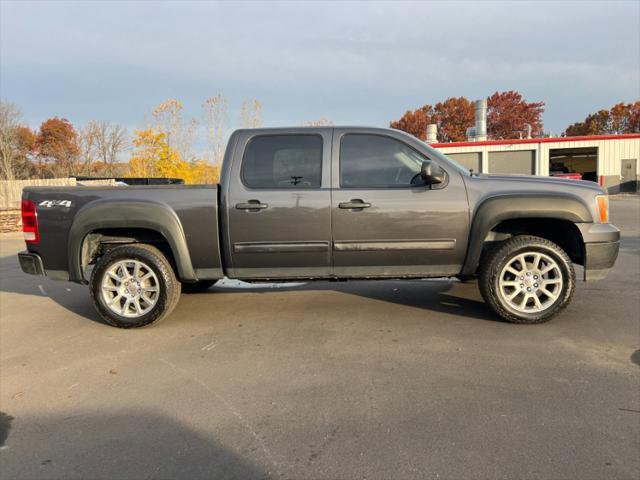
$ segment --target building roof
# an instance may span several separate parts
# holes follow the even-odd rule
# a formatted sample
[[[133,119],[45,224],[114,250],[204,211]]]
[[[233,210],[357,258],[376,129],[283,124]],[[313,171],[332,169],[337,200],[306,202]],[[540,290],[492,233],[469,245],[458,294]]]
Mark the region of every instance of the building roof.
[[[430,144],[431,147],[436,148],[456,147],[501,145],[522,144],[551,143],[586,141],[617,140],[632,139],[640,139],[640,133],[634,133],[630,134],[608,135],[577,136],[569,137],[549,137],[525,139],[512,139],[498,140],[476,141],[453,142],[447,143],[438,143]]]

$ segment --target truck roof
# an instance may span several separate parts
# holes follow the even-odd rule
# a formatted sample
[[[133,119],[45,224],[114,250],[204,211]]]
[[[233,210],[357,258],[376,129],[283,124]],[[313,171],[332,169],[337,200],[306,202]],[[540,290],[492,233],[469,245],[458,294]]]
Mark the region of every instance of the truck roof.
[[[249,128],[241,128],[234,131],[241,132],[247,131],[256,132],[266,132],[264,133],[283,131],[324,131],[337,128],[342,129],[367,130],[390,131],[406,133],[400,130],[388,128],[389,127],[377,127],[361,125],[329,125],[325,126],[291,126],[271,127]]]

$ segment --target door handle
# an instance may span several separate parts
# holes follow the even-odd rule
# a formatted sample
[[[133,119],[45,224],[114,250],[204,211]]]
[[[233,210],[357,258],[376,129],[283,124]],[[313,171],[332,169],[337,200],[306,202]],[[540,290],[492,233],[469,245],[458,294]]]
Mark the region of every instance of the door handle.
[[[245,203],[236,203],[235,208],[240,210],[257,211],[268,208],[268,204],[262,203],[258,200],[250,200]]]
[[[358,210],[371,207],[371,203],[365,202],[363,200],[359,199],[352,199],[351,201],[347,202],[343,202],[338,205],[340,209],[358,209]]]

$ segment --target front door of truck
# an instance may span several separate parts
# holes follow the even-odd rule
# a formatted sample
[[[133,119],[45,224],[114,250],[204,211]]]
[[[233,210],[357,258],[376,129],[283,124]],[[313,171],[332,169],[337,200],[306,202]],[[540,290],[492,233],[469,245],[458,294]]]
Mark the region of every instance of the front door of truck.
[[[258,133],[247,131],[241,134],[235,150],[239,153],[234,160],[226,189],[226,207],[228,236],[226,257],[230,259],[229,275],[236,278],[288,278],[327,277],[331,275],[331,235],[330,184],[331,128],[321,129],[294,129],[290,132]]]
[[[389,277],[454,275],[460,272],[466,250],[468,230],[468,203],[462,175],[458,170],[442,161],[437,161],[447,172],[447,180],[445,184],[432,188],[422,183],[420,176],[421,163],[428,158],[428,150],[419,142],[407,139],[405,135],[367,129],[357,130],[335,128],[333,140],[333,180],[332,211],[334,274],[343,277]]]

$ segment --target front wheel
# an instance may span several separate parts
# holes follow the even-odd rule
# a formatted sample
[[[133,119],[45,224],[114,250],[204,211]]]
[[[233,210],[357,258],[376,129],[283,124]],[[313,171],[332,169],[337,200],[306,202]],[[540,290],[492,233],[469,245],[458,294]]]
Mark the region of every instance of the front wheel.
[[[530,324],[541,323],[549,320],[569,304],[575,288],[575,274],[572,263],[566,252],[553,242],[543,238],[531,236],[516,236],[509,239],[488,254],[481,264],[479,283],[481,293],[484,299],[501,318],[513,323]]]
[[[96,309],[105,322],[118,328],[133,328],[142,327],[158,321],[168,316],[176,305],[180,296],[181,286],[167,258],[155,247],[144,244],[132,244],[113,248],[98,260],[91,275],[90,286],[91,295]]]

